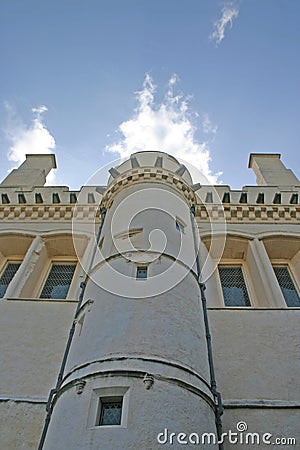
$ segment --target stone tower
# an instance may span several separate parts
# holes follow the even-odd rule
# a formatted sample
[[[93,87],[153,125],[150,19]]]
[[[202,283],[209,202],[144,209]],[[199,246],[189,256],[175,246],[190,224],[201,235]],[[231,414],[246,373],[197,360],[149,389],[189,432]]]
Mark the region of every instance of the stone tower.
[[[201,298],[202,291],[196,257],[197,241],[192,214],[195,197],[190,174],[174,157],[160,152],[139,152],[117,167],[110,170],[111,176],[101,201],[102,219],[95,252],[86,282],[82,287],[82,299],[74,320],[74,332],[62,379],[54,396],[51,420],[43,448],[47,450],[68,449],[76,450],[99,449],[111,450],[160,448],[166,440],[174,448],[181,448],[184,436],[178,437],[179,433],[216,433],[216,393],[211,386],[211,368],[209,362],[209,347]],[[202,444],[201,449],[212,448],[207,444]]]

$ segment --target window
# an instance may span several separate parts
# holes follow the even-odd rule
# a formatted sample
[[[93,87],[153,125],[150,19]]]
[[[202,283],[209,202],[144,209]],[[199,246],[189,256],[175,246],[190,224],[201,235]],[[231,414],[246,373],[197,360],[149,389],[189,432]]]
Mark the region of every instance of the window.
[[[180,233],[184,233],[184,225],[181,221],[180,219],[176,218],[175,224],[176,228],[176,231],[177,229]]]
[[[122,409],[123,397],[104,397],[100,398],[99,405],[99,422],[95,425],[103,426],[107,425],[112,426],[121,425]]]
[[[280,287],[285,300],[288,307],[300,307],[300,299],[290,274],[287,266],[274,266],[273,268]]]
[[[20,266],[21,264],[22,263],[18,263],[8,262],[0,278],[0,298],[3,298],[7,289],[8,285],[9,285]]]
[[[221,283],[224,299],[225,306],[237,306],[241,307],[246,306],[251,306],[243,274],[242,267],[226,267],[222,266],[224,267],[219,267],[219,272]]]
[[[88,428],[112,426],[123,428],[127,427],[129,408],[129,396],[130,390],[128,386],[112,386],[108,387],[100,387],[92,390],[90,404],[88,412],[87,423]]]
[[[138,266],[137,269],[136,278],[139,279],[147,279],[147,266]]]
[[[53,263],[41,293],[40,298],[57,299],[66,299],[67,295],[73,276],[76,267],[76,263]]]

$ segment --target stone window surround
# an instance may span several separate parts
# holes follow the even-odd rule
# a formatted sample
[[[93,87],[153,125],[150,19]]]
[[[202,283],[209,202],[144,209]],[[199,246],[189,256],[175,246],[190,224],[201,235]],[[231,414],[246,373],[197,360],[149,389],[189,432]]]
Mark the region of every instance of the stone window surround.
[[[283,239],[294,240],[300,243],[299,236],[294,234],[282,236],[282,234],[274,233],[270,233],[257,236],[229,232],[227,236],[227,240],[231,246],[230,239],[233,239],[234,245],[234,251],[237,255],[243,251],[244,255],[242,259],[237,256],[228,257],[227,259],[224,257],[219,261],[211,259],[208,252],[210,247],[210,234],[202,236],[200,245],[201,267],[206,263],[206,258],[210,261],[208,265],[213,265],[217,268],[215,264],[233,265],[241,265],[243,270],[246,285],[251,304],[251,307],[242,307],[245,309],[254,308],[287,308],[283,295],[273,269],[272,264],[288,265],[293,281],[298,293],[300,289],[300,273],[298,269],[300,266],[300,254],[297,250],[298,246],[295,249],[295,255],[291,254],[290,259],[286,253],[284,259],[274,259],[264,243],[270,239],[284,246]],[[223,294],[218,270],[215,270],[205,281],[207,289],[207,306],[215,308],[235,308],[224,306]]]
[[[23,260],[23,258],[21,257],[9,257],[9,256],[2,261],[1,260],[0,267],[0,277],[1,277],[6,268],[9,263],[14,263],[21,264]]]
[[[176,215],[175,222],[175,226],[177,231],[179,231],[179,232],[184,234],[185,233],[185,229],[187,225],[186,225],[182,219],[177,216]]]
[[[26,233],[11,232],[9,231],[0,234],[0,275],[2,275],[8,263],[16,263],[21,264],[17,272],[14,276],[9,284],[5,293],[4,298],[7,298],[13,286],[23,264],[26,256],[33,241],[34,237]]]
[[[109,387],[100,387],[92,390],[90,402],[87,419],[87,428],[101,430],[111,428],[111,429],[122,428],[127,428],[128,419],[129,403],[129,396],[130,390],[129,386],[113,386]],[[123,398],[122,404],[121,425],[98,425],[101,405],[101,399],[106,397],[110,398],[114,397]]]
[[[287,268],[293,283],[296,291],[298,293],[299,299],[300,297],[300,287],[297,281],[297,277],[296,275],[294,266],[288,261],[285,259],[271,259],[270,261],[272,265],[272,267],[280,266],[281,267],[285,267]],[[278,280],[277,282],[279,287],[280,287]]]
[[[73,287],[76,282],[76,275],[78,267],[78,263],[77,259],[73,258],[63,257],[56,257],[48,260],[48,263],[42,273],[40,278],[40,282],[37,286],[35,292],[39,293],[34,297],[39,298],[40,298],[42,291],[50,273],[51,269],[54,264],[76,264],[76,265],[72,279],[71,283],[70,283],[67,295],[63,300],[67,300],[70,298],[69,294]],[[44,300],[48,300],[50,300],[48,301],[55,300],[50,298],[48,299],[42,299]]]
[[[77,299],[82,270],[74,250],[69,252],[70,243],[64,247],[56,246],[59,252],[51,250],[47,250],[48,242],[52,245],[50,241],[54,242],[58,238],[60,242],[65,242],[66,237],[71,242],[73,238],[71,234],[61,233],[56,232],[45,235],[29,235],[26,233],[14,233],[13,236],[21,242],[26,238],[30,238],[31,242],[26,251],[17,255],[1,254],[1,247],[0,250],[0,274],[6,266],[7,261],[21,262],[21,266],[6,290],[5,298],[19,299],[39,299],[43,286],[53,262],[64,263],[75,263],[77,264],[68,293],[66,300]],[[88,238],[85,245],[82,248],[81,258],[84,252],[84,260],[90,257],[91,251],[91,242]],[[6,236],[6,232],[0,236]],[[11,233],[7,234],[8,238]],[[49,298],[48,301],[53,301]]]
[[[246,261],[237,259],[222,259],[218,266],[218,267],[237,267],[241,268],[248,295],[250,302],[250,306],[239,306],[239,308],[250,308],[257,305],[256,304],[255,291],[253,287],[251,278],[248,269]],[[222,294],[223,306],[226,308],[231,308],[231,306],[225,305],[224,295],[223,294],[221,281],[220,276],[218,271],[217,276],[218,280]],[[233,308],[237,308],[234,305]]]
[[[268,259],[268,261],[272,270],[273,279],[277,289],[280,293],[285,307],[288,308],[273,268],[275,266],[285,266],[287,267],[293,282],[295,288],[300,298],[300,238],[297,236],[270,235],[261,239],[261,245],[263,248]],[[272,247],[272,242],[275,240],[276,245]],[[269,245],[271,241],[271,248]]]
[[[0,265],[0,278],[1,278],[9,264],[20,264],[20,267],[24,258],[19,257],[21,258],[14,257],[16,258],[7,257],[9,258],[4,259]],[[8,288],[13,280],[15,275],[14,275],[11,280],[7,286],[6,290],[3,297],[0,297],[1,299],[6,296],[5,295]]]

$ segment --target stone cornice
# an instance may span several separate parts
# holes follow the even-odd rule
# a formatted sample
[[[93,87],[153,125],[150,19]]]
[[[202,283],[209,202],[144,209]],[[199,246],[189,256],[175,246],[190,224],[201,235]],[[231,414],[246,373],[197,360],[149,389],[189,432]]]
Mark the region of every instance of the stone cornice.
[[[0,220],[5,221],[48,220],[58,220],[71,221],[75,216],[77,220],[93,220],[100,217],[100,211],[97,205],[75,205],[64,205],[60,204],[58,205],[22,205],[24,206],[16,205],[6,205],[4,206],[0,205]]]
[[[196,205],[196,214],[197,220],[204,221],[210,220],[211,221],[221,221],[254,222],[252,221],[261,222],[276,222],[280,221],[284,222],[289,221],[300,221],[300,205],[282,205],[278,206],[270,205],[246,205],[234,204],[225,206],[221,205],[205,204],[207,205]]]
[[[115,179],[113,183],[108,188],[103,197],[102,202],[103,206],[109,208],[116,194],[126,187],[140,183],[150,182],[157,183],[164,183],[176,189],[183,196],[184,196],[190,206],[195,203],[195,194],[192,188],[178,175],[162,168],[150,167],[144,167],[142,168],[138,168],[132,169],[123,173]]]
[[[300,222],[300,205],[250,205],[231,204],[233,205],[198,204],[196,207],[196,216],[198,221],[215,221],[246,222],[259,222],[263,223],[282,222]],[[71,221],[74,217],[77,220],[86,220],[91,221],[100,218],[100,208],[96,205],[65,205],[61,204],[57,205],[31,205],[0,205],[0,221],[21,221],[36,220],[40,221],[49,220],[56,220]],[[104,204],[112,200],[113,196],[115,192],[105,200]],[[117,183],[117,190],[121,189],[122,184]],[[187,194],[190,201],[189,192]]]

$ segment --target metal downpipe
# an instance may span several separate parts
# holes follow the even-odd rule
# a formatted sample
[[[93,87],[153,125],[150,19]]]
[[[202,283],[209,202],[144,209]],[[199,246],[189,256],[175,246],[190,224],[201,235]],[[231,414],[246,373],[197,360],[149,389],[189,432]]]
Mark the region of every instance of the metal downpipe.
[[[59,371],[55,388],[51,389],[46,407],[47,414],[45,420],[44,426],[40,440],[38,450],[42,450],[43,448],[49,426],[52,413],[53,409],[53,397],[58,391],[60,387],[62,380],[73,337],[75,330],[75,324],[76,326],[75,318],[81,306],[83,299],[86,286],[93,264],[95,256],[99,243],[104,222],[107,210],[105,208],[101,208],[101,221],[92,255],[88,270],[86,274],[85,280],[80,284],[81,291],[79,297],[72,325],[70,329],[68,338],[60,369]]]
[[[219,444],[218,443],[219,450],[223,450],[224,448],[222,441],[222,422],[221,417],[223,413],[224,409],[223,408],[221,394],[217,391],[217,387],[214,368],[212,347],[207,308],[205,292],[206,287],[201,278],[201,270],[199,258],[199,254],[197,245],[197,241],[195,227],[195,206],[193,205],[190,209],[192,229],[193,234],[197,271],[197,277],[200,290],[202,307],[204,319],[206,338],[208,354],[208,358],[210,374],[211,387],[211,391],[215,399],[216,405],[216,425],[217,433]]]

